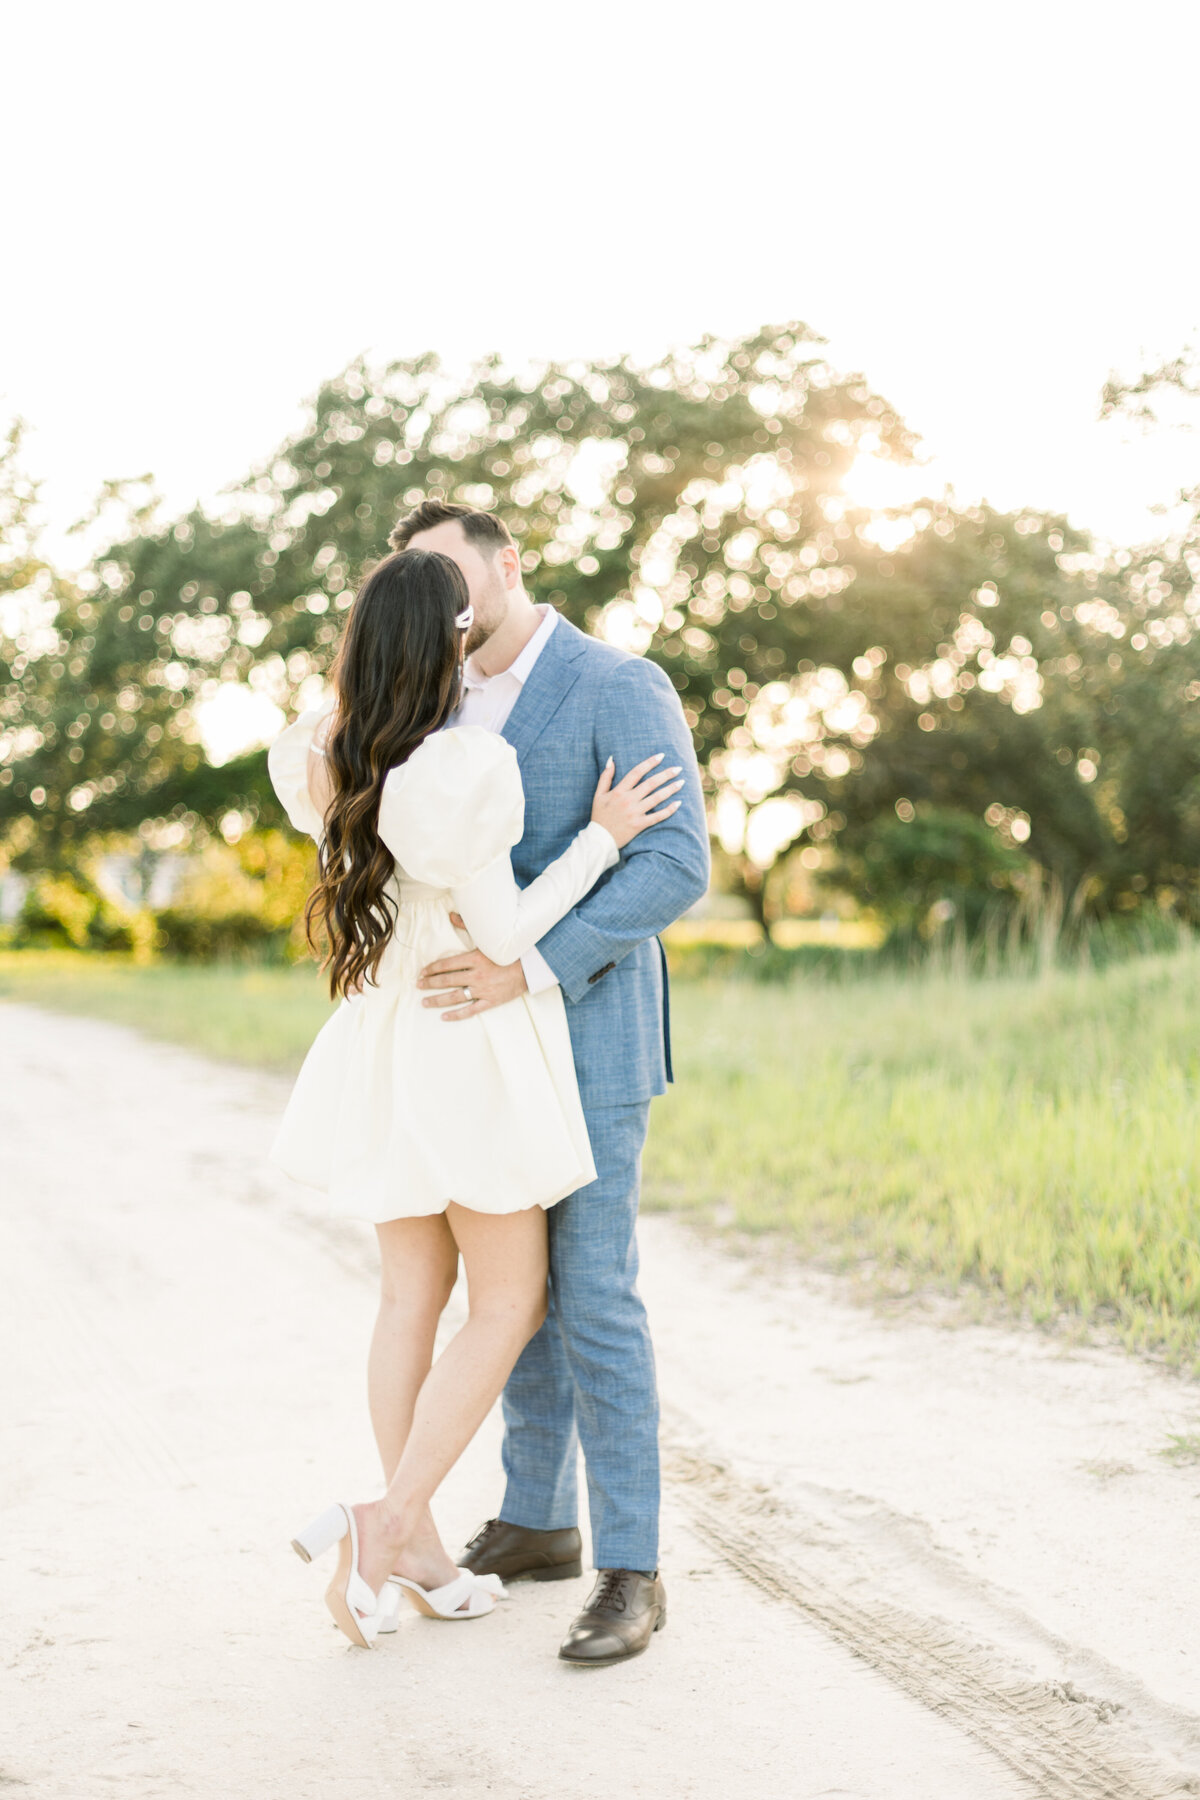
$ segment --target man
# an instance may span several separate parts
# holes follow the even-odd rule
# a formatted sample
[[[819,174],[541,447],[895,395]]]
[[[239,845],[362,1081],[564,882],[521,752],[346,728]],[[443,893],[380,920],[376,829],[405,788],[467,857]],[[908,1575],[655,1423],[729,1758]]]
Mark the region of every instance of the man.
[[[671,1080],[666,963],[657,935],[706,891],[709,871],[707,830],[695,754],[677,694],[658,667],[588,636],[525,593],[519,553],[506,527],[494,514],[427,500],[397,526],[390,542],[448,554],[465,574],[474,611],[458,724],[480,725],[503,734],[517,752],[526,795],[525,834],[511,856],[518,880],[528,884],[586,824],[598,775],[611,754],[619,780],[635,763],[659,751],[686,773],[679,812],[629,844],[618,865],[519,962],[502,968],[474,950],[437,962],[423,972],[426,1000],[452,1022],[556,983],[561,984],[598,1179],[549,1210],[550,1292],[548,1319],[521,1356],[504,1392],[506,1490],[499,1518],[488,1521],[458,1560],[466,1568],[511,1579],[555,1580],[581,1572],[576,1473],[578,1445],[584,1452],[597,1584],[558,1652],[567,1661],[601,1666],[640,1653],[665,1622],[665,1592],[658,1574],[658,1408],[653,1356],[637,1275],[636,1223],[641,1157],[651,1101]]]

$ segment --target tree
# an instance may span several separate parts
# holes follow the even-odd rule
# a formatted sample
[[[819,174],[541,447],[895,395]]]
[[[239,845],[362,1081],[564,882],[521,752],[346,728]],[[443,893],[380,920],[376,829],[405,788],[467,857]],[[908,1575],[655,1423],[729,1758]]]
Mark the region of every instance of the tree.
[[[1000,900],[1018,894],[1017,879],[1026,860],[978,815],[947,810],[915,809],[900,816],[893,812],[880,815],[858,830],[849,827],[839,841],[839,858],[831,879],[894,931],[910,936],[925,929],[932,920],[974,934],[992,910],[999,911]]]
[[[77,651],[85,596],[79,587],[63,579],[39,553],[36,521],[37,487],[25,474],[21,463],[22,421],[12,424],[0,449],[0,820],[6,859],[28,857],[35,866],[54,866],[59,857],[59,833],[46,830],[43,809],[51,799],[39,772],[64,763],[70,771],[83,759],[73,728],[76,709],[67,678],[82,673],[86,664]]]
[[[429,356],[375,370],[358,363],[319,391],[308,426],[226,497],[222,510],[163,523],[142,483],[108,490],[128,521],[84,584],[61,583],[29,549],[30,494],[8,452],[0,657],[0,829],[29,867],[69,865],[83,839],[161,819],[210,832],[226,812],[280,825],[261,751],[213,767],[201,750],[199,711],[223,687],[290,707],[323,681],[355,585],[381,551],[396,515],[430,494],[501,510],[521,542],[528,585],[578,624],[656,658],[671,675],[694,731],[728,867],[769,929],[773,858],[804,833],[806,852],[859,883],[870,845],[892,845],[900,866],[922,860],[896,829],[953,815],[976,821],[966,861],[993,890],[991,860],[1033,859],[1084,907],[1125,909],[1153,900],[1200,918],[1200,650],[1192,638],[1200,549],[1194,529],[1179,542],[1106,557],[1062,519],[927,500],[882,521],[849,504],[841,487],[857,454],[907,459],[913,440],[894,410],[860,377],[833,373],[808,327],[796,323],[728,343],[709,340],[644,367],[628,360],[506,369],[495,357],[457,378]]]
[[[857,830],[890,812],[911,820],[924,809],[952,809],[984,819],[1055,878],[1081,911],[1130,910],[1145,895],[1191,919],[1200,917],[1198,806],[1200,791],[1200,647],[1191,636],[1200,601],[1188,582],[1176,589],[1158,556],[1101,558],[1061,521],[980,513],[955,514],[941,539],[922,533],[909,548],[909,577],[930,599],[929,623],[942,633],[932,660],[910,665],[892,661],[870,697],[879,728],[863,766],[845,777],[830,817]],[[955,616],[954,593],[971,597]]]
[[[85,831],[123,828],[150,814],[209,820],[232,806],[275,818],[260,755],[212,770],[201,753],[195,709],[223,682],[248,683],[285,706],[327,669],[340,628],[338,618],[399,512],[431,493],[501,509],[522,545],[528,584],[578,623],[662,658],[681,694],[706,764],[736,734],[750,669],[786,673],[808,642],[807,608],[818,602],[833,614],[855,576],[838,484],[859,448],[906,457],[912,440],[893,410],[858,377],[836,377],[807,327],[797,324],[728,343],[709,340],[650,366],[581,363],[512,372],[493,359],[456,381],[430,356],[374,372],[358,363],[318,393],[311,426],[230,496],[221,517],[197,513],[166,527],[146,510],[98,562],[94,592],[59,615],[54,663],[19,650],[1,676],[7,701],[25,719],[45,703],[55,716],[12,760],[0,796],[0,819],[33,810],[43,856]]]

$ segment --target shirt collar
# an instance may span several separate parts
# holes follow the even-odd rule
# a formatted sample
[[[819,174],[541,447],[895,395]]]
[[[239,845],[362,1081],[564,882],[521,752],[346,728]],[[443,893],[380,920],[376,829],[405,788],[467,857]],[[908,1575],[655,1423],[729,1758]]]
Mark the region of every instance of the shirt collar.
[[[506,676],[512,677],[523,687],[557,623],[558,614],[551,605],[539,605],[537,609],[541,615],[541,622],[532,637],[507,670],[493,677],[486,676],[476,668],[473,658],[468,658],[464,666],[464,686],[475,689],[484,688],[493,680]]]

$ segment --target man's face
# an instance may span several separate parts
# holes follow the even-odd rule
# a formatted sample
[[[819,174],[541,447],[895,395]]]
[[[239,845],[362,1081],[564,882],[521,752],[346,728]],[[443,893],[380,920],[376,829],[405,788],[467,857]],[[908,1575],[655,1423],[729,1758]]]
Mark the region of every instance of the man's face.
[[[483,645],[503,622],[507,615],[510,590],[505,575],[503,550],[488,555],[467,538],[459,521],[450,519],[413,536],[410,543],[413,547],[446,555],[458,565],[467,583],[474,618],[466,640],[466,654],[471,654]]]

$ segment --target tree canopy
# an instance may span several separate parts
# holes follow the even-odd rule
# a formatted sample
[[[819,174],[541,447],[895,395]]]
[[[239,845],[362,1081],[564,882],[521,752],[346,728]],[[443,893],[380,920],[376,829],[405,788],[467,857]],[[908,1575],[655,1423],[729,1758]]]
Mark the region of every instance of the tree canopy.
[[[0,825],[11,857],[29,867],[68,865],[86,837],[168,818],[210,830],[230,810],[278,826],[261,750],[213,767],[203,752],[197,712],[223,689],[250,691],[287,710],[323,681],[352,595],[399,513],[431,494],[499,510],[520,542],[527,585],[581,626],[659,661],[674,681],[696,740],[729,876],[767,913],[767,876],[778,852],[795,842],[866,901],[881,903],[885,863],[898,869],[901,910],[932,880],[1019,887],[1022,866],[1048,871],[1085,907],[1132,907],[1150,897],[1192,919],[1200,914],[1200,650],[1193,639],[1198,559],[1194,541],[1107,557],[1063,519],[927,500],[881,519],[848,499],[845,481],[857,456],[909,460],[913,435],[863,376],[833,371],[808,327],[796,322],[735,341],[708,340],[650,364],[582,362],[515,371],[493,358],[458,376],[431,355],[374,369],[358,362],[318,392],[309,424],[211,510],[164,522],[140,487],[113,490],[128,523],[84,581],[66,583],[36,557],[14,440],[0,465]]]

